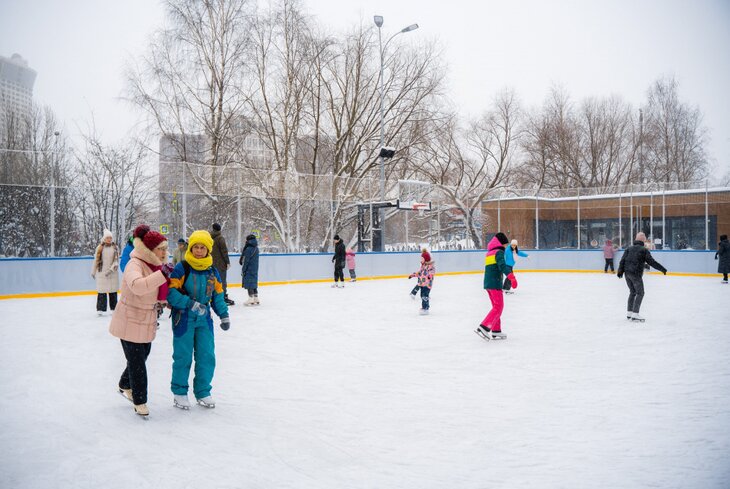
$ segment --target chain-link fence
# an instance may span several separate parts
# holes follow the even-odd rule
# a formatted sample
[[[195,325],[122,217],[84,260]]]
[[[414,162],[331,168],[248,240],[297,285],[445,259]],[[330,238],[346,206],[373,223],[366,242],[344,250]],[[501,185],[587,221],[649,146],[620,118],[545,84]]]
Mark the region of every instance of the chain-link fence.
[[[519,240],[523,248],[599,248],[609,239],[618,246],[626,246],[638,231],[644,231],[658,249],[712,249],[719,235],[730,229],[730,190],[707,188],[704,182],[635,185],[573,189],[479,189],[391,179],[385,182],[383,196],[379,177],[352,178],[333,175],[244,168],[231,165],[223,168],[177,161],[159,161],[158,174],[134,181],[123,174],[111,176],[99,188],[46,173],[29,171],[27,166],[7,160],[0,172],[0,256],[70,256],[91,254],[106,227],[112,230],[118,243],[124,240],[138,223],[145,222],[167,235],[172,243],[198,229],[210,229],[213,222],[220,223],[230,251],[240,251],[248,234],[257,234],[263,253],[312,252],[330,251],[334,234],[339,234],[349,246],[363,251],[416,251],[423,245],[435,250],[482,248],[490,235],[500,230]],[[428,202],[431,208],[412,211],[400,209],[397,202]]]

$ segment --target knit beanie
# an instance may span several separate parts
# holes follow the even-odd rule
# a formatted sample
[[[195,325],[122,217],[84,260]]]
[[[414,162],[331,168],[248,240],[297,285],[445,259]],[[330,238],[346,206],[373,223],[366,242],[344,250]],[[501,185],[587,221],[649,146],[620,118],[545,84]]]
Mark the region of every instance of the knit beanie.
[[[514,239],[512,239],[510,243],[512,247],[513,246],[518,246],[518,240]]]
[[[644,232],[638,232],[636,235],[635,240],[646,242],[647,240],[646,236]]]
[[[212,229],[215,231],[221,231],[221,225],[218,223],[213,223],[212,225]]]
[[[162,243],[167,241],[166,237],[158,232],[150,230],[149,226],[145,225],[140,225],[135,229],[134,233],[134,237],[140,239],[149,250],[153,250],[159,246]]]
[[[497,232],[495,236],[502,245],[505,245],[509,243],[509,240],[504,233],[500,232]]]
[[[337,234],[336,234],[333,239],[338,241],[340,240],[340,236]]]
[[[424,248],[422,251],[421,256],[423,258],[424,262],[430,262],[431,260],[431,256],[429,252]]]
[[[110,230],[105,228],[103,231],[103,238],[101,239],[105,240],[107,237],[111,237],[113,240],[113,235],[111,231]]]
[[[192,250],[193,246],[197,244],[203,244],[207,249],[209,254],[212,253],[213,243],[213,239],[208,231],[202,230],[198,230],[193,232],[190,236],[188,240],[188,250]]]

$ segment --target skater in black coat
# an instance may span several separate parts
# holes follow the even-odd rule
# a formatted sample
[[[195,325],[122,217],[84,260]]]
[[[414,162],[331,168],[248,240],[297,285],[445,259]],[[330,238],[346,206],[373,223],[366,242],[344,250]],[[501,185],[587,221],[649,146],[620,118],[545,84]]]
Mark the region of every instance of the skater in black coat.
[[[718,268],[718,273],[724,274],[722,284],[728,284],[728,275],[730,272],[730,243],[727,235],[721,235],[718,245],[718,249],[715,256],[715,260],[719,259]]]
[[[650,252],[645,246],[646,237],[644,233],[640,232],[631,246],[626,249],[621,259],[617,274],[618,278],[622,278],[626,274],[626,281],[630,291],[627,309],[627,319],[631,319],[635,321],[644,321],[644,319],[639,313],[644,294],[643,275],[645,264],[647,264],[666,275],[667,269],[653,259]]]
[[[346,264],[346,250],[343,242],[339,235],[335,235],[333,239],[335,244],[335,252],[332,261],[334,264],[334,281],[333,288],[340,287],[344,287],[344,276],[343,271]]]

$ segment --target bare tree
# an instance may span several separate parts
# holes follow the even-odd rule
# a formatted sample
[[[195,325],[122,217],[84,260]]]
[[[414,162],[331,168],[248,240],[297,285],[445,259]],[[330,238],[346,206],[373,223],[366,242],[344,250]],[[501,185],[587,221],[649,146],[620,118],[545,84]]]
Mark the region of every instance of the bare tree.
[[[67,149],[67,141],[51,108],[33,106],[29,113],[21,115],[12,111],[3,111],[4,129],[1,139],[0,163],[2,170],[0,177],[0,254],[15,256],[48,256],[51,251],[51,240],[56,254],[72,254],[79,251],[68,237],[73,237],[75,223],[73,215],[74,203],[69,197],[68,188],[72,183],[71,167]]]
[[[688,182],[698,180],[707,177],[708,163],[706,154],[707,132],[702,125],[702,115],[699,108],[680,102],[678,95],[678,82],[673,78],[663,78],[656,81],[648,91],[648,100],[644,110],[646,117],[644,133],[644,153],[646,178],[661,182]]]
[[[479,248],[483,244],[478,222],[474,216],[481,208],[481,204],[488,194],[508,182],[511,167],[518,149],[518,142],[521,136],[519,126],[521,115],[520,105],[513,90],[504,90],[495,97],[492,107],[477,120],[472,122],[466,130],[459,130],[455,116],[451,117],[440,126],[438,137],[431,139],[419,168],[438,188],[444,194],[448,209],[456,210],[463,220],[468,234],[475,247]]]
[[[87,250],[93,250],[100,240],[104,228],[111,229],[117,242],[121,242],[139,222],[149,220],[151,203],[157,196],[155,192],[154,176],[144,172],[147,161],[148,152],[144,145],[136,141],[128,141],[114,146],[103,144],[94,132],[84,136],[85,147],[76,154],[78,166],[76,178],[77,191],[75,197],[78,203],[77,211],[80,231],[79,239]]]
[[[241,119],[247,94],[242,89],[245,76],[251,12],[250,2],[246,0],[166,0],[166,6],[171,27],[157,32],[149,52],[129,75],[129,99],[143,110],[156,133],[166,138],[172,153],[162,156],[179,162],[184,166],[185,176],[193,184],[195,192],[205,196],[212,210],[212,219],[228,214],[231,199],[221,200],[219,196],[234,193],[233,181],[226,171],[237,155],[236,150],[243,140]],[[196,137],[202,137],[204,148],[202,156],[193,148]],[[200,162],[204,165],[188,165]]]

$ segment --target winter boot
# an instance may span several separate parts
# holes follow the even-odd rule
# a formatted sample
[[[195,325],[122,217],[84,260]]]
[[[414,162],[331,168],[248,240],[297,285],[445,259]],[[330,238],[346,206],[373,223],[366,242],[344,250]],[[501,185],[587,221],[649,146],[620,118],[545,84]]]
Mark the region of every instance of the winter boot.
[[[187,395],[174,395],[174,406],[180,409],[185,410],[189,410],[191,405],[188,399]]]
[[[215,403],[214,399],[210,396],[206,396],[206,397],[198,399],[197,398],[197,403],[202,406],[211,409],[215,408]]]
[[[119,394],[123,396],[126,399],[131,402],[133,402],[132,391],[131,389],[126,389],[118,388],[118,390]]]
[[[144,416],[148,416],[149,414],[149,410],[146,405],[147,404],[141,404],[137,405],[134,405],[134,410],[137,415]]]

